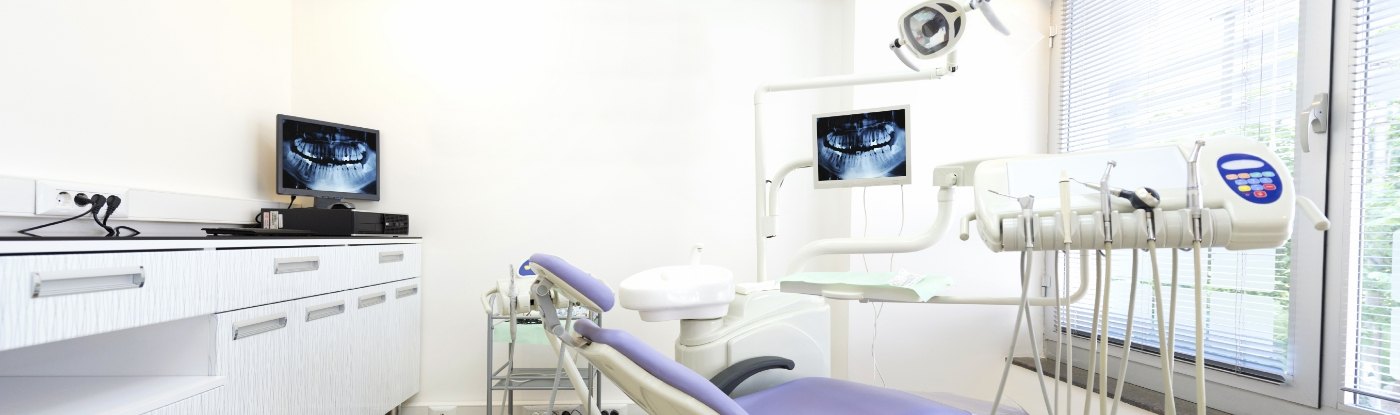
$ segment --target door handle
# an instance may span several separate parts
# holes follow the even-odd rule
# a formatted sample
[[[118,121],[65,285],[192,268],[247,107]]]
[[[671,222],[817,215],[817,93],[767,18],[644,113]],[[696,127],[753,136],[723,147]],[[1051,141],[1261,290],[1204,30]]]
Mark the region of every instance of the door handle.
[[[65,271],[49,271],[33,272],[31,276],[32,298],[138,288],[143,288],[145,281],[144,267],[140,266],[127,267]]]
[[[337,315],[344,313],[345,309],[345,305],[344,300],[312,307],[306,312],[306,321],[308,322]]]
[[[405,256],[403,251],[385,251],[379,253],[379,263],[383,264],[388,263],[403,262]]]
[[[361,296],[358,300],[358,308],[361,309],[385,303],[387,299],[387,293],[383,292]]]
[[[1328,132],[1329,118],[1329,93],[1318,93],[1314,98],[1312,102],[1307,109],[1301,115],[1305,117],[1308,131],[1303,131],[1302,134],[1298,134],[1298,145],[1301,150],[1306,153],[1311,151],[1310,140],[1312,134],[1325,134]]]
[[[315,271],[319,269],[319,257],[313,256],[309,257],[281,258],[274,259],[274,273],[277,274],[305,272]]]
[[[288,325],[288,320],[286,314],[278,314],[245,322],[235,323],[233,327],[233,340],[238,340],[261,334],[263,334],[284,328]]]

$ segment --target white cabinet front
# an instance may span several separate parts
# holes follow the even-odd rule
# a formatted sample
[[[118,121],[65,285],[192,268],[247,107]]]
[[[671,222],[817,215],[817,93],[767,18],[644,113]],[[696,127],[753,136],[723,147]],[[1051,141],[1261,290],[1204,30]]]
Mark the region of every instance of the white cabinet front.
[[[36,255],[0,257],[0,327],[5,331],[0,337],[0,351],[214,313],[216,300],[216,273],[211,268],[210,254],[204,251],[182,251],[178,252],[146,252],[94,254]]]
[[[304,248],[235,249],[217,251],[221,288],[219,296],[219,311],[224,311],[307,297],[351,288],[353,278],[350,264],[344,259],[348,249],[342,247],[308,247]]]
[[[302,325],[295,302],[284,302],[218,314],[216,332],[216,374],[227,378],[227,382],[213,413],[226,414],[296,414],[294,409],[304,397],[298,370],[302,356],[294,348],[300,340],[299,331]]]

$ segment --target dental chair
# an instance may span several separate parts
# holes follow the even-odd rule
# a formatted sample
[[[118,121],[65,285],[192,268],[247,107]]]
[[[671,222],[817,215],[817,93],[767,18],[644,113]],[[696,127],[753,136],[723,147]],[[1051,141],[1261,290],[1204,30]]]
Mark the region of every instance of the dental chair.
[[[741,415],[789,414],[870,415],[934,415],[971,414],[966,411],[905,392],[828,378],[802,378],[733,399],[726,392],[748,377],[766,370],[792,367],[778,359],[770,359],[739,367],[737,372],[729,372],[720,386],[651,348],[627,332],[602,328],[585,319],[573,322],[572,333],[554,317],[553,295],[556,291],[588,308],[601,312],[609,311],[615,303],[614,293],[606,284],[558,257],[537,253],[530,258],[531,266],[539,276],[531,293],[546,320],[546,329],[569,347],[575,349],[616,384],[637,404],[650,414]]]

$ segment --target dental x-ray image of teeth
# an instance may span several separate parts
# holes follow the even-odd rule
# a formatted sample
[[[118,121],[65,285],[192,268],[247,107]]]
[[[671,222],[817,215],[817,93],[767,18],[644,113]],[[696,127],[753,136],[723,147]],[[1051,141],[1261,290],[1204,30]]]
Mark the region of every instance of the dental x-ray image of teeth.
[[[378,133],[284,119],[280,152],[282,159],[282,183],[287,188],[331,192],[378,195]]]
[[[852,186],[899,183],[898,179],[907,178],[908,144],[906,133],[906,108],[824,116],[816,117],[817,183],[851,181],[845,186]],[[828,185],[842,186],[834,183],[824,183]]]

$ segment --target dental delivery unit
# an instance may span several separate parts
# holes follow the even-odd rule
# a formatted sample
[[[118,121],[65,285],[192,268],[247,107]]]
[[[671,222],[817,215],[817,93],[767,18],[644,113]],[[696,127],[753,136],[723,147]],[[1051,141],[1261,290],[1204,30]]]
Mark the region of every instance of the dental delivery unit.
[[[1330,224],[1313,202],[1299,195],[1287,166],[1269,147],[1243,138],[1215,137],[1109,151],[1040,155],[949,164],[933,168],[932,183],[937,189],[937,216],[930,228],[912,236],[821,239],[807,243],[787,260],[782,275],[770,278],[765,245],[778,235],[779,191],[786,177],[800,169],[815,168],[818,188],[910,183],[909,141],[916,139],[908,124],[909,106],[816,116],[813,155],[781,164],[771,176],[765,161],[763,98],[770,93],[939,79],[958,70],[954,47],[967,28],[966,13],[976,9],[1001,33],[1008,33],[985,0],[964,4],[940,0],[920,3],[900,16],[900,37],[889,46],[912,73],[834,76],[762,85],[755,90],[756,283],[737,284],[730,269],[701,263],[701,246],[694,247],[691,264],[645,270],[621,282],[619,299],[606,284],[560,258],[538,253],[527,264],[538,277],[528,291],[575,386],[581,385],[573,360],[562,358],[570,350],[589,360],[649,414],[1020,414],[1026,411],[1002,405],[1010,366],[1021,333],[1029,340],[1037,371],[1049,375],[1039,357],[1054,357],[1054,392],[1037,376],[1046,414],[1072,414],[1072,384],[1060,389],[1061,367],[1074,367],[1067,329],[1057,326],[1053,352],[1042,354],[1029,307],[1055,307],[1065,316],[1071,303],[1092,300],[1088,374],[1100,393],[1083,401],[1083,413],[1117,414],[1128,366],[1120,363],[1114,385],[1109,385],[1109,296],[1114,254],[1128,249],[1134,269],[1121,362],[1131,354],[1139,252],[1146,252],[1151,265],[1157,332],[1176,333],[1179,274],[1170,275],[1170,293],[1163,294],[1157,251],[1168,248],[1174,266],[1183,251],[1193,256],[1195,350],[1203,350],[1202,250],[1279,248],[1290,239],[1298,211],[1314,230],[1325,231]],[[831,379],[830,310],[823,298],[869,302],[1006,305],[1018,307],[1012,340],[993,401],[986,402],[945,394],[920,394]],[[950,279],[891,272],[806,272],[807,263],[818,256],[905,253],[929,249],[940,240],[957,217],[962,240],[969,240],[974,229],[991,252],[1019,252],[1021,292],[995,298],[941,295]],[[578,306],[600,314],[617,305],[638,311],[645,322],[681,321],[673,361],[625,332],[602,328],[587,319],[560,318],[555,306]],[[1172,341],[1160,353],[1165,413],[1176,414],[1173,378],[1176,363]],[[1065,268],[1047,267],[1046,277],[1058,291],[1033,299],[1030,293],[1033,264],[1051,259]],[[1194,370],[1196,414],[1207,410],[1205,353],[1195,353]],[[957,188],[970,188],[976,206],[959,216],[953,210]],[[600,413],[585,388],[575,388],[586,414]],[[941,67],[921,70],[909,54],[921,59],[945,58]],[[1075,252],[1080,269],[1077,278],[1068,271]]]

